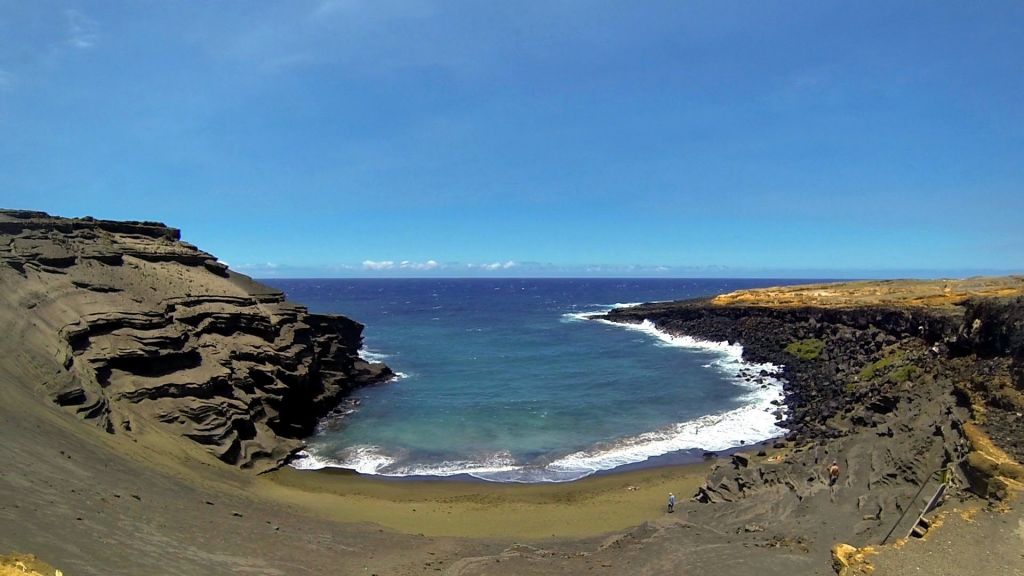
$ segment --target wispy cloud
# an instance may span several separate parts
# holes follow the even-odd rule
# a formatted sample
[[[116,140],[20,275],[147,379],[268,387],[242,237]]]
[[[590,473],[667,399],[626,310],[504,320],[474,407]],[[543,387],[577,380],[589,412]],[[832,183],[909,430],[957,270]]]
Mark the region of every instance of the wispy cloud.
[[[363,275],[416,276],[490,277],[507,275],[521,277],[726,277],[758,276],[779,271],[719,266],[691,266],[644,264],[601,264],[569,265],[531,261],[499,260],[488,262],[439,261],[432,259],[422,261],[406,260],[378,260],[366,259],[359,263],[309,264],[303,265],[269,262],[245,263],[232,267],[238,271],[259,277],[350,277]],[[803,276],[825,277],[819,272],[804,271]]]
[[[66,43],[73,48],[78,49],[88,49],[93,47],[99,38],[97,22],[80,11],[72,9],[65,10],[65,17],[67,29],[67,34]]]
[[[513,261],[506,261],[504,262],[498,262],[479,264],[467,264],[467,268],[477,268],[487,270],[507,270],[516,267],[517,263]]]
[[[463,271],[467,270],[490,271],[508,270],[517,267],[518,263],[511,260],[486,263],[468,263],[454,262],[440,263],[435,260],[417,261],[403,260],[399,261],[389,260],[373,260],[367,259],[362,262],[362,269],[366,271],[386,271],[390,270],[403,271],[418,271],[422,272],[439,271]]]
[[[425,262],[418,262],[402,261],[399,266],[401,268],[415,270],[432,270],[437,269],[440,265],[434,260],[429,260]]]
[[[308,10],[295,10],[288,2],[267,10],[251,10],[237,17],[242,25],[205,36],[200,40],[212,54],[235,61],[249,70],[270,74],[328,66],[341,68],[350,73],[380,77],[393,77],[413,69],[442,70],[451,74],[487,73],[486,56],[496,50],[496,39],[472,26],[461,25],[456,21],[463,18],[472,20],[475,16],[472,10],[468,15],[453,5],[433,0],[322,0],[312,3]]]
[[[280,267],[277,263],[271,262],[263,262],[261,263],[243,263],[235,266],[231,266],[232,269],[238,271],[248,274],[263,276],[276,276]],[[222,263],[227,264],[227,262],[220,260]]]
[[[395,266],[395,262],[388,260],[383,261],[363,260],[362,266],[364,270],[376,271],[393,269]]]
[[[376,260],[364,260],[362,263],[362,269],[370,271],[395,270],[429,271],[441,268],[443,265],[432,259],[424,262],[419,262],[404,260],[397,262],[390,260],[374,261]]]
[[[6,70],[0,69],[0,90],[4,90],[9,89],[13,87],[16,79],[14,75]]]
[[[270,262],[241,264],[231,267],[237,271],[257,278],[272,279],[288,278],[435,277],[474,277],[487,278],[510,277],[528,277],[655,278],[805,278],[809,279],[876,278],[923,278],[960,277],[1021,273],[1021,269],[906,269],[823,269],[801,268],[708,266],[595,264],[587,265],[565,265],[550,263],[509,261],[484,263],[440,262],[429,260],[422,262],[385,260],[379,261],[367,260],[361,264],[293,265]]]
[[[243,269],[274,269],[279,268],[279,264],[272,262],[265,262],[253,263],[243,263],[236,266],[234,268]]]
[[[259,262],[255,263],[244,263],[232,266],[233,270],[258,278],[290,278],[349,277],[359,274],[361,270],[358,265],[342,264],[315,264],[311,265],[268,262]]]

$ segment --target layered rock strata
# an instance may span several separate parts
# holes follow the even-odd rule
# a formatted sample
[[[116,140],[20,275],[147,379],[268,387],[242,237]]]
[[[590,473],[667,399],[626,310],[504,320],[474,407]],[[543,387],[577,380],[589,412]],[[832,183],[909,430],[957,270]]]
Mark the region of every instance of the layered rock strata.
[[[363,325],[342,316],[311,314],[302,306],[287,301],[282,293],[233,271],[211,255],[181,240],[179,231],[159,223],[56,218],[40,212],[0,211],[0,306],[17,322],[6,330],[4,352],[15,355],[45,376],[36,389],[53,403],[112,434],[133,435],[139,423],[151,424],[200,443],[224,462],[260,472],[278,466],[303,445],[319,419],[329,413],[351,390],[386,379],[392,374],[385,365],[360,359]]]

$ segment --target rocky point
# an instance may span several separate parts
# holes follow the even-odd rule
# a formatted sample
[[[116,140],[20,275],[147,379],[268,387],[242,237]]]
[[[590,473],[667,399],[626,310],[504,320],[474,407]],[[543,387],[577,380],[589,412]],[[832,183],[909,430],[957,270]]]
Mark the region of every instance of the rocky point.
[[[385,365],[360,359],[363,325],[344,317],[309,313],[305,307],[287,301],[282,293],[235,272],[209,254],[181,240],[179,231],[159,223],[56,218],[42,212],[0,210],[0,305],[15,324],[5,327],[5,338],[18,338],[20,361],[34,364],[47,378],[35,384],[39,394],[112,434],[132,435],[140,425],[152,425],[198,442],[224,462],[261,472],[279,466],[300,449],[319,419],[331,412],[353,389],[387,379],[392,373]]]

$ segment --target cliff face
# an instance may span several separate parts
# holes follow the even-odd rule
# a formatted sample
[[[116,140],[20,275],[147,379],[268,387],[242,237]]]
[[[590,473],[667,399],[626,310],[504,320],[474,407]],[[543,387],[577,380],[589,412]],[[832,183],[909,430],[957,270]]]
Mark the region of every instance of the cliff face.
[[[39,212],[0,211],[0,314],[13,320],[3,337],[2,351],[35,377],[36,390],[57,405],[112,434],[132,435],[139,425],[153,425],[196,441],[227,463],[260,471],[278,466],[302,446],[302,439],[313,432],[317,420],[331,411],[353,389],[385,379],[392,374],[385,365],[367,363],[358,357],[363,325],[340,316],[310,314],[304,307],[286,301],[283,294],[234,272],[210,255],[180,240],[179,231],[157,223],[54,218]]]
[[[738,502],[753,493],[776,492],[783,513],[800,514],[822,489],[821,473],[828,461],[839,459],[847,501],[827,503],[832,506],[856,505],[852,513],[864,519],[851,534],[836,533],[836,538],[880,537],[895,522],[920,484],[934,481],[933,471],[950,464],[957,470],[962,485],[983,496],[1001,497],[1024,477],[1011,461],[1024,459],[1024,343],[1024,297],[970,297],[954,305],[928,306],[882,305],[844,306],[774,306],[696,301],[652,304],[611,311],[607,319],[622,322],[651,321],[662,330],[709,340],[740,342],[746,359],[783,365],[788,413],[779,423],[789,431],[783,444],[793,449],[784,460],[752,466],[745,456],[715,470],[696,498],[709,502]],[[1012,457],[990,449],[977,428]]]
[[[1024,298],[971,298],[956,306],[928,307],[905,306],[825,307],[722,305],[699,301],[647,305],[611,311],[608,319],[631,323],[647,319],[663,330],[715,341],[742,342],[746,359],[783,365],[790,413],[785,425],[797,434],[836,436],[843,428],[828,425],[833,417],[841,414],[860,422],[870,420],[870,411],[883,409],[916,384],[929,386],[938,381],[971,399],[975,405],[997,411],[1020,411],[1024,407]]]

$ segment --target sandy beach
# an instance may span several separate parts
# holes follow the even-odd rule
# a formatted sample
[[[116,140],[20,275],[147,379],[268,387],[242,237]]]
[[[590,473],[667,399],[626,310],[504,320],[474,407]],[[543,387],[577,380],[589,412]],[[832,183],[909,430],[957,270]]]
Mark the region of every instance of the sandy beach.
[[[253,487],[253,493],[271,500],[293,504],[325,519],[376,523],[395,532],[433,536],[507,538],[530,541],[552,538],[585,538],[626,529],[663,516],[666,512],[666,501],[670,491],[683,499],[694,493],[710,467],[704,463],[592,477],[569,483],[520,485],[484,482],[382,480],[345,472],[303,471],[285,468],[269,474]]]

